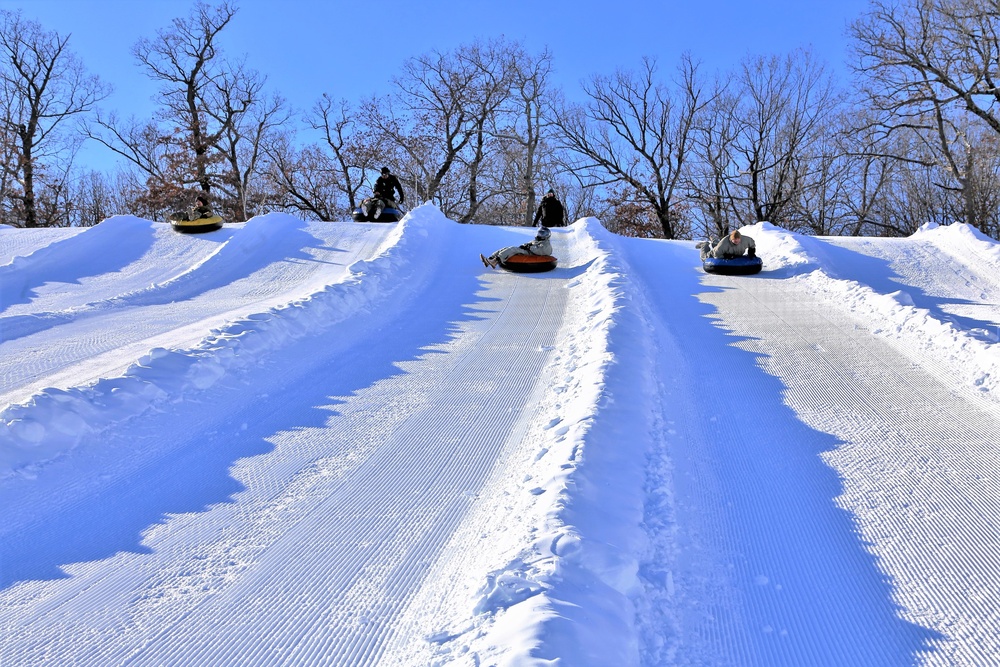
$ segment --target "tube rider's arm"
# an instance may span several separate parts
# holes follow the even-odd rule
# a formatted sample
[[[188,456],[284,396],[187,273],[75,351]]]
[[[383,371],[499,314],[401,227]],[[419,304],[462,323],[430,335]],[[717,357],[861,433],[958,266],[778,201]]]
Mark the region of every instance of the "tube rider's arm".
[[[726,251],[730,250],[728,236],[721,239],[711,250],[710,256],[716,258],[723,258]]]

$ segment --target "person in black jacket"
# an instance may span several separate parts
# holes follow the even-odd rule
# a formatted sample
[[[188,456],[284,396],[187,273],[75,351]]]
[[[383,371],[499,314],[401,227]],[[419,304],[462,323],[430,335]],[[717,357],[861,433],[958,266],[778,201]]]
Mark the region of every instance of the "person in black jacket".
[[[396,176],[391,173],[389,167],[382,167],[380,176],[376,181],[373,190],[374,196],[386,200],[388,206],[394,206],[396,202],[395,195],[397,190],[399,194],[398,201],[401,205],[404,200],[404,193],[401,185]]]
[[[566,227],[565,210],[563,206],[556,197],[553,190],[549,189],[543,198],[538,208],[534,219],[533,226],[554,227]]]
[[[214,215],[208,203],[208,199],[206,195],[199,195],[196,199],[195,204],[196,204],[188,220],[204,219],[212,217]]]
[[[186,210],[176,211],[169,215],[167,219],[179,221],[193,221],[213,217],[214,213],[208,203],[208,197],[204,194],[199,194],[196,199],[194,206],[190,207]]]

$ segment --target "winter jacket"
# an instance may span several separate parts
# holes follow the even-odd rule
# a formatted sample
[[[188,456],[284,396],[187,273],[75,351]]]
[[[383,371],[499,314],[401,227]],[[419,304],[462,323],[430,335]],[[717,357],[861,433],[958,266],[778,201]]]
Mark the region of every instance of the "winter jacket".
[[[373,190],[375,196],[381,198],[401,203],[405,200],[403,190],[399,181],[395,175],[390,174],[389,176],[381,176],[376,180]],[[395,199],[394,195],[397,190],[399,194],[398,200]]]
[[[550,227],[562,227],[566,226],[565,217],[565,210],[563,206],[555,196],[544,196],[536,212],[533,225],[538,226],[541,219],[541,226]]]
[[[712,254],[715,258],[728,259],[741,256],[749,249],[754,249],[755,254],[755,242],[751,237],[742,235],[738,244],[732,244],[729,236],[724,237],[715,247]]]
[[[538,255],[552,255],[552,247],[549,239],[539,240],[541,239],[536,239],[522,246],[529,254]]]
[[[501,249],[492,255],[492,258],[497,259],[504,262],[512,256],[520,254],[545,255],[549,256],[553,253],[551,243],[548,239],[542,240],[536,239],[520,246],[512,246]]]

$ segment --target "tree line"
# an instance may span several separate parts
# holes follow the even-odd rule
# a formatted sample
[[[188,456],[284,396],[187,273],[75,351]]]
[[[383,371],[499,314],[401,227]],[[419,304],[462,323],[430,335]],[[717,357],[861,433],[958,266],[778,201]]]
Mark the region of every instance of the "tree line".
[[[672,239],[718,237],[742,225],[763,221],[812,235],[908,236],[925,222],[966,222],[1000,239],[1000,3],[995,0],[874,0],[850,28],[853,80],[845,86],[810,51],[748,56],[728,72],[708,74],[690,54],[670,69],[650,57],[633,67],[590,77],[573,103],[553,83],[554,58],[550,52],[530,53],[518,42],[502,38],[477,40],[448,51],[435,51],[407,59],[392,79],[390,95],[350,101],[323,92],[310,110],[294,111],[261,73],[223,50],[225,30],[239,15],[233,0],[196,3],[187,14],[131,47],[136,65],[159,86],[153,118],[123,118],[100,107],[112,90],[69,49],[69,39],[9,10],[0,13],[0,223],[21,227],[93,225],[116,213],[159,219],[190,204],[195,192],[208,193],[217,212],[233,222],[274,210],[323,221],[344,220],[370,191],[373,173],[390,164],[405,185],[410,202],[432,201],[450,218],[466,223],[530,225],[541,192],[554,185],[572,218],[593,214],[619,234]],[[117,155],[124,166],[105,174],[78,167],[74,157],[84,141],[96,141]]]

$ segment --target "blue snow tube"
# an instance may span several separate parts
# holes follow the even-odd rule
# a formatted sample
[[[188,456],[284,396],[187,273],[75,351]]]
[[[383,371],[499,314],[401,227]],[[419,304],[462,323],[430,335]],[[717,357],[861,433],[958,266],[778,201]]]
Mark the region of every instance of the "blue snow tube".
[[[750,275],[758,273],[762,270],[763,263],[760,257],[741,256],[735,258],[727,259],[708,257],[703,260],[703,268],[705,272],[710,273],[729,275]]]

